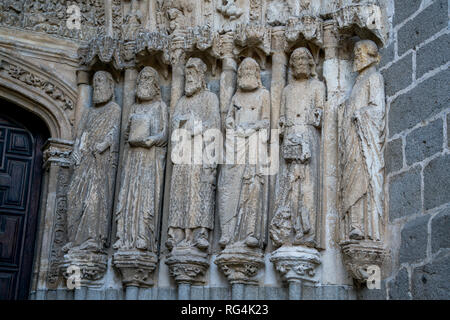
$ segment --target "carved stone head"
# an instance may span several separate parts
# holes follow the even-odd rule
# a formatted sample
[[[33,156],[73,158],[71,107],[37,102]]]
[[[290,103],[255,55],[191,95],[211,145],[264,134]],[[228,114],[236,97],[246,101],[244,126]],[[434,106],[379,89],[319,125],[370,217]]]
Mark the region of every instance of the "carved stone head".
[[[197,58],[190,58],[187,63],[185,71],[186,75],[185,84],[185,94],[189,97],[206,88],[206,78],[205,80],[207,68],[205,63],[201,59]]]
[[[290,66],[292,74],[295,79],[306,79],[311,77],[311,76],[315,77],[316,73],[315,72],[315,63],[313,57],[311,53],[307,48],[302,47],[295,49],[290,58]]]
[[[252,91],[263,86],[261,81],[260,68],[258,64],[253,58],[247,58],[243,60],[238,69],[238,85],[240,90],[245,91]]]
[[[369,40],[363,40],[356,43],[354,50],[354,57],[355,55],[354,64],[354,71],[360,72],[368,67],[379,63],[380,59],[380,56],[378,52],[378,47],[373,41]]]
[[[93,100],[94,104],[102,104],[108,102],[112,100],[114,96],[114,81],[110,73],[105,71],[99,71],[95,73],[93,80]]]
[[[149,101],[155,99],[155,97],[159,97],[160,93],[159,76],[156,70],[150,67],[145,67],[139,74],[137,80],[137,90],[136,94],[140,101]]]

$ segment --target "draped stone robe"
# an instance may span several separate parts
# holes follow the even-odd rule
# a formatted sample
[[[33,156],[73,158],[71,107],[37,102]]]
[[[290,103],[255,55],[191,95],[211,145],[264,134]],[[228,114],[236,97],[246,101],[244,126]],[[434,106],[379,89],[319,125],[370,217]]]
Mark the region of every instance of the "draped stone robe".
[[[173,167],[170,192],[169,227],[175,228],[186,229],[206,228],[212,231],[214,223],[215,191],[216,184],[215,180],[216,174],[216,165],[204,163],[202,164],[195,164],[192,162],[188,164],[179,164],[175,163]],[[209,91],[205,90],[191,97],[184,96],[179,100],[175,108],[172,120],[172,132],[177,129],[184,129],[191,133],[196,122],[201,124],[203,133],[209,129],[216,129],[220,130],[220,121],[219,102],[216,95]],[[205,148],[208,143],[204,138],[202,153],[205,152]]]
[[[282,95],[280,117],[285,119],[283,139],[281,149],[282,155],[286,163],[280,176],[280,193],[277,199],[276,210],[280,216],[275,215],[275,219],[290,219],[289,224],[296,238],[294,243],[312,246],[317,245],[316,230],[320,217],[320,169],[321,115],[326,97],[325,85],[317,79],[311,78],[304,81],[294,81],[285,88]]]
[[[359,239],[380,240],[380,227],[384,201],[383,196],[384,162],[382,151],[385,137],[385,105],[384,82],[381,74],[372,66],[362,72],[357,78],[350,97],[344,110],[340,110],[339,123],[340,133],[339,137],[340,169],[340,197],[342,218],[344,219],[345,234],[352,239]],[[354,233],[355,229],[359,229],[361,234]]]
[[[262,173],[267,151],[267,144],[261,138],[265,135],[259,135],[259,129],[267,129],[267,139],[270,134],[270,92],[264,88],[259,88],[252,92],[237,92],[233,97],[228,110],[227,119],[231,118],[235,125],[235,135],[227,135],[226,148],[227,157],[231,156],[227,153],[233,152],[234,164],[225,164],[222,168],[220,180],[219,208],[222,237],[228,239],[230,244],[245,241],[248,236],[255,237],[259,242],[260,247],[264,246],[268,204],[268,175]],[[256,124],[259,128],[254,131],[253,137],[238,137],[237,127],[247,128],[249,124]],[[251,138],[259,138],[258,149],[249,148]],[[255,156],[256,164],[249,160],[251,156]]]
[[[121,109],[116,103],[111,102],[103,106],[98,106],[90,108],[83,120],[84,125],[80,136],[76,139],[75,151],[80,157],[79,165],[75,166],[71,182],[68,188],[68,208],[67,223],[69,247],[94,251],[102,250],[108,238],[108,234],[113,200],[113,194],[118,158]],[[100,147],[102,152],[96,150]]]
[[[138,147],[126,144],[120,191],[116,210],[117,228],[117,235],[118,239],[114,247],[121,250],[140,249],[156,252],[156,235],[159,215],[161,210],[162,194],[168,133],[168,113],[166,104],[160,100],[152,103],[134,104],[131,109],[127,127],[128,140],[144,141],[149,138],[154,139],[154,144],[150,147]]]

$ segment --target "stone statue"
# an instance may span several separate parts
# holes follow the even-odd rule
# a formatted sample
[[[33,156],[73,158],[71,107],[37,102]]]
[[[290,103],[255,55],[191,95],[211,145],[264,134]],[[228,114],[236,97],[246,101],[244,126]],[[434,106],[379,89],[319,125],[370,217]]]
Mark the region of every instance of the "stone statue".
[[[324,83],[317,79],[314,60],[309,50],[305,48],[298,48],[291,55],[290,64],[293,80],[283,91],[281,106],[279,125],[283,139],[281,151],[286,164],[284,171],[280,176],[280,189],[275,208],[275,213],[270,226],[270,234],[275,244],[279,246],[284,244],[305,245],[313,248],[317,245],[316,232],[317,221],[320,216],[319,208],[320,166],[320,133],[322,113],[326,97],[326,91]]]
[[[231,165],[227,164],[223,168],[220,183],[219,209],[221,229],[220,245],[224,247],[229,244],[242,243],[249,247],[262,247],[264,241],[267,207],[267,189],[268,185],[267,176],[261,173],[261,162],[251,163],[250,157],[257,155],[255,149],[249,149],[251,136],[259,138],[259,130],[265,130],[268,137],[270,126],[270,92],[263,87],[260,76],[260,68],[257,62],[250,58],[246,58],[241,64],[238,70],[238,89],[231,102],[225,122],[227,131],[232,129],[234,133],[230,140],[227,136],[226,151],[237,155],[236,163]],[[258,145],[259,148],[267,148],[266,142],[262,141],[263,143]],[[244,152],[248,159],[242,159]]]
[[[68,242],[63,248],[64,252],[80,251],[95,252],[103,252],[108,238],[109,224],[113,201],[113,195],[118,157],[121,109],[114,101],[114,82],[110,73],[103,71],[99,71],[94,74],[93,85],[93,101],[95,106],[89,109],[85,114],[80,125],[80,132],[77,137],[73,152],[74,170],[67,194],[68,207],[67,224]]]
[[[169,225],[168,238],[166,244],[169,249],[179,246],[193,246],[201,250],[206,250],[209,246],[209,231],[213,229],[215,200],[216,170],[217,163],[192,163],[174,164],[173,168],[170,193]],[[199,58],[190,58],[186,65],[185,95],[179,100],[175,108],[172,120],[172,132],[179,129],[185,129],[193,139],[204,134],[206,130],[214,129],[220,130],[219,100],[215,94],[207,90],[205,78],[206,66]],[[203,153],[206,149],[206,145],[212,142],[203,138]]]
[[[147,250],[153,252],[158,251],[155,244],[158,218],[160,213],[162,188],[164,177],[166,147],[168,136],[168,112],[166,104],[161,100],[158,72],[150,67],[145,67],[140,73],[137,80],[137,93],[138,103],[134,104],[131,108],[125,135],[127,140],[127,145],[122,172],[122,179],[116,211],[117,227],[117,240],[114,245],[115,249],[127,250],[132,249]]]
[[[114,265],[121,271],[124,285],[129,286],[149,286],[153,284],[152,273],[157,263],[157,234],[161,209],[165,165],[166,147],[168,136],[168,110],[166,105],[161,99],[158,72],[150,67],[145,67],[140,73],[137,80],[137,96],[138,102],[131,107],[130,114],[125,135],[126,142],[120,190],[116,209],[117,229],[117,240],[113,246],[116,251],[114,255]]]
[[[375,69],[380,59],[376,44],[368,39],[357,43],[354,52],[355,57],[354,70],[359,73],[357,77],[349,99],[346,104],[341,106],[339,116],[339,157],[340,181],[339,186],[341,218],[343,219],[343,240],[370,240],[377,241],[381,240],[381,228],[383,214],[384,200],[383,194],[384,172],[383,148],[385,137],[385,100],[383,76]]]

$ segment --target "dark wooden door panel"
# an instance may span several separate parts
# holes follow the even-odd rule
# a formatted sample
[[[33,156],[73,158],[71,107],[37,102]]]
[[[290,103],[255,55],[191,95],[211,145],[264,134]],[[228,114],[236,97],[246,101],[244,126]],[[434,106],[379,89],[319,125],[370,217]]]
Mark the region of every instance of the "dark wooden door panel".
[[[17,116],[20,112],[18,107],[9,105],[9,112],[4,109],[0,112],[0,299],[23,299],[27,298],[33,258],[33,252],[39,202],[42,154],[41,150],[44,138],[26,117]],[[0,104],[5,103],[0,100]]]

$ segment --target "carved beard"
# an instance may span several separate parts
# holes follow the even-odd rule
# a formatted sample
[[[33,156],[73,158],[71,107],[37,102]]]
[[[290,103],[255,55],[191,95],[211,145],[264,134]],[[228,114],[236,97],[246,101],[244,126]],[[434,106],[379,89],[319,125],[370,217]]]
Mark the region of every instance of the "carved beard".
[[[146,101],[151,100],[155,97],[157,93],[156,90],[153,85],[139,85],[137,91],[137,97],[141,100]]]
[[[200,81],[191,80],[187,80],[185,86],[185,92],[187,96],[191,96],[193,95],[201,89],[202,85]]]
[[[239,77],[238,82],[239,88],[243,90],[244,91],[252,91],[259,87],[259,83],[257,78],[255,75],[251,74],[247,75],[243,75]]]
[[[102,86],[100,87],[94,87],[93,97],[93,101],[95,104],[99,104],[107,102],[111,99],[112,95],[112,93],[110,89],[106,87]]]
[[[293,74],[294,78],[299,79],[305,78],[309,78],[311,74],[311,70],[309,66],[298,66],[293,68]]]

